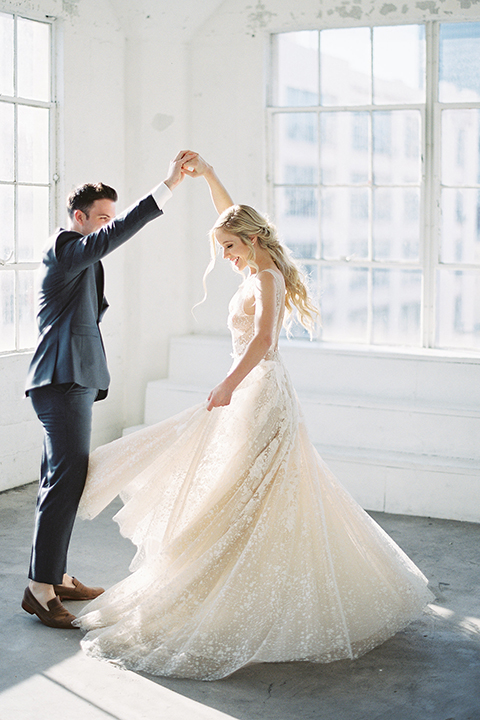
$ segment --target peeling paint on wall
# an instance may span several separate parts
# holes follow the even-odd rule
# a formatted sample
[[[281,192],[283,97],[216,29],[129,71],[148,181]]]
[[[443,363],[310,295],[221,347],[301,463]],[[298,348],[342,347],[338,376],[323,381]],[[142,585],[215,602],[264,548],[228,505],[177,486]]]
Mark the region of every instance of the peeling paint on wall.
[[[174,120],[174,116],[159,113],[154,116],[152,123],[152,127],[157,131],[162,132],[172,124]]]
[[[78,4],[79,0],[62,0],[62,9],[64,14],[71,17],[78,17],[79,13]]]
[[[397,6],[390,3],[385,3],[380,10],[381,15],[386,15],[397,10]]]
[[[361,19],[363,13],[362,8],[358,6],[352,7],[349,10],[347,4],[343,4],[345,5],[335,7],[335,11],[339,14],[340,17],[345,18]]]
[[[259,0],[258,0],[257,5],[253,8],[253,12],[249,13],[248,18],[247,28],[253,33],[257,32],[261,28],[265,28],[271,19],[276,16],[276,14],[266,9],[266,6]],[[247,9],[252,8],[252,6],[247,6]]]
[[[428,11],[431,15],[439,13],[439,9],[436,4],[434,0],[423,0],[416,3],[416,7],[421,10]]]
[[[222,24],[226,22],[230,33],[246,35],[252,37],[258,36],[271,28],[273,32],[302,30],[319,24],[323,27],[337,27],[358,26],[362,24],[420,22],[454,17],[458,21],[468,20],[479,21],[480,0],[303,0],[297,4],[289,0],[247,0],[243,3],[238,0],[223,0],[218,11],[211,15],[212,26],[205,27],[203,39],[207,39],[207,32],[213,37],[217,33],[222,33]]]
[[[24,1],[26,0],[19,0],[16,2],[12,2],[8,3],[5,7],[2,7],[2,11],[9,12],[13,12],[17,11],[24,12],[31,12],[40,15],[44,14],[44,10],[39,3]]]

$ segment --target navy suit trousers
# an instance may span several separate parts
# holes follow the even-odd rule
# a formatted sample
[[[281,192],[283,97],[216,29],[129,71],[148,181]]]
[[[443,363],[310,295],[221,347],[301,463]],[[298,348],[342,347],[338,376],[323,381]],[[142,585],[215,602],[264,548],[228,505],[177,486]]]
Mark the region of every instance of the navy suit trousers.
[[[83,490],[87,473],[91,433],[92,407],[98,391],[93,388],[86,388],[73,383],[62,383],[33,388],[29,392],[34,409],[44,429],[44,439],[40,482],[37,501],[29,577],[39,583],[60,584],[66,571],[67,552],[78,506]]]

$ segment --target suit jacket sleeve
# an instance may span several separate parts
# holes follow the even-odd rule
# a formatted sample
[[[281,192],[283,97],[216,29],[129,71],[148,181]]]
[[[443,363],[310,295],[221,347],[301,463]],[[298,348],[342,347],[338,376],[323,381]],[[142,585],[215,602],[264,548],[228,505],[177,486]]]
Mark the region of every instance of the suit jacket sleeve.
[[[56,258],[66,272],[78,272],[100,260],[128,240],[153,219],[163,214],[151,194],[138,202],[108,224],[95,232],[84,236],[74,231],[64,231],[58,236],[54,250]]]

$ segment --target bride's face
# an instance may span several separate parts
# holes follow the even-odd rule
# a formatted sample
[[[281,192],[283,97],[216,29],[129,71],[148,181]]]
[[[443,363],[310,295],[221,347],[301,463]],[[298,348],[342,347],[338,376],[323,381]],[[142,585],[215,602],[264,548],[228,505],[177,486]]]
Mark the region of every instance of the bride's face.
[[[223,250],[223,258],[228,260],[240,271],[244,269],[248,266],[247,259],[250,255],[250,248],[237,236],[228,232],[222,228],[220,228],[215,231],[215,236],[217,241]]]

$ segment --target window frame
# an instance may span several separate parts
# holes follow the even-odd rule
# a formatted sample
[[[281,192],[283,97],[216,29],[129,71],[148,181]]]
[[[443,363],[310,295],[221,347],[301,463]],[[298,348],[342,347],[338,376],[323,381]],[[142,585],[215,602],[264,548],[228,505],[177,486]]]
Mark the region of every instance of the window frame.
[[[23,271],[35,271],[41,264],[40,260],[18,261],[18,216],[19,210],[18,187],[40,187],[49,188],[48,209],[49,233],[56,224],[58,201],[58,193],[60,177],[58,166],[59,113],[57,67],[57,25],[54,17],[35,17],[20,12],[1,10],[2,15],[12,16],[14,25],[13,55],[14,95],[1,95],[0,102],[14,106],[14,172],[13,181],[0,180],[1,186],[13,187],[13,258],[0,258],[0,272],[14,272],[14,315],[15,347],[0,352],[0,356],[25,354],[31,352],[34,346],[22,346],[20,340],[20,304],[18,300],[19,286],[19,273]],[[50,77],[50,100],[44,101],[21,97],[18,93],[17,77],[18,55],[18,44],[17,25],[19,19],[48,25],[50,30],[49,47]],[[18,106],[48,109],[49,113],[48,141],[49,143],[48,182],[36,182],[18,181]]]
[[[275,182],[275,170],[276,158],[274,119],[277,114],[309,112],[314,113],[318,120],[320,113],[341,112],[366,112],[404,110],[419,110],[421,114],[421,166],[419,224],[420,235],[418,260],[374,260],[372,253],[372,233],[373,211],[369,217],[368,259],[345,258],[339,259],[329,259],[317,257],[301,258],[300,264],[316,266],[319,278],[321,266],[340,266],[346,268],[368,268],[368,314],[367,341],[359,342],[354,340],[336,341],[324,340],[317,336],[317,340],[329,347],[351,345],[360,349],[418,352],[428,351],[457,353],[462,356],[480,356],[480,349],[436,346],[436,277],[439,269],[462,270],[476,270],[480,275],[480,263],[458,263],[441,261],[441,250],[442,141],[441,132],[441,112],[446,109],[480,109],[480,102],[451,103],[439,101],[439,58],[441,25],[468,22],[464,20],[426,20],[416,22],[330,26],[320,26],[316,28],[297,28],[285,32],[316,31],[364,27],[370,29],[371,37],[374,27],[421,26],[425,28],[426,55],[425,60],[425,103],[384,105],[376,104],[365,106],[323,106],[319,104],[312,106],[288,106],[274,105],[273,100],[276,80],[274,43],[276,36],[284,33],[278,31],[270,34],[269,71],[266,112],[267,154],[267,201],[269,210],[275,218],[275,189],[292,183]],[[375,344],[372,340],[372,320],[373,316],[372,285],[373,269],[401,269],[419,268],[422,274],[420,340],[418,345]],[[375,186],[372,173],[369,182],[355,187],[368,187],[371,199]],[[297,187],[311,187],[317,190],[327,186],[319,182],[311,185],[297,185]],[[320,164],[321,140],[319,136],[317,160]],[[321,222],[321,207],[318,208],[318,226]],[[373,151],[369,159],[372,163]]]

